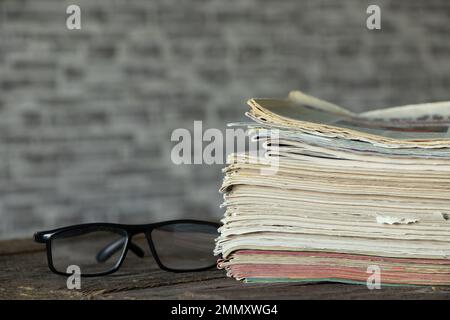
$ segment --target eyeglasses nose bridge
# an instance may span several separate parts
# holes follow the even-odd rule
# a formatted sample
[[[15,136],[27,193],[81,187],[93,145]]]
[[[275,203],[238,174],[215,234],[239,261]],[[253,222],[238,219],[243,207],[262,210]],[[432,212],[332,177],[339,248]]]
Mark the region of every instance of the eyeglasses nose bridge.
[[[141,258],[143,258],[145,255],[145,251],[137,244],[133,241],[133,237],[142,232],[134,232],[132,233],[128,233],[127,235],[128,239],[127,244],[127,251],[129,250],[131,251],[137,256]]]

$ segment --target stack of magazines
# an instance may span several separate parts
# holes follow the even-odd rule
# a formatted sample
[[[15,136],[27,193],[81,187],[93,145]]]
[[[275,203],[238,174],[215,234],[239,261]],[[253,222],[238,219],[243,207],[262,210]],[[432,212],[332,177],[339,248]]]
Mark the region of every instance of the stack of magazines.
[[[231,277],[248,282],[299,282],[330,281],[354,283],[366,283],[371,274],[377,271],[382,285],[450,285],[450,101],[388,108],[357,114],[331,103],[294,91],[285,99],[250,99],[248,117],[254,121],[240,124],[248,127],[254,141],[263,142],[264,154],[236,153],[229,156],[222,188],[226,210],[215,251],[221,258],[218,263]]]

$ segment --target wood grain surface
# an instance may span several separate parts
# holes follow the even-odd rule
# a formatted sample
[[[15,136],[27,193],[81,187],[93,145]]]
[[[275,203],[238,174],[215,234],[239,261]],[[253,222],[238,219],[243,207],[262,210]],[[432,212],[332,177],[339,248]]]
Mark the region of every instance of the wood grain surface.
[[[171,273],[160,270],[148,252],[145,258],[141,259],[129,254],[121,269],[117,272],[109,276],[94,278],[82,278],[81,290],[68,290],[66,286],[66,278],[54,274],[48,269],[44,245],[36,244],[29,240],[0,241],[0,299],[450,299],[450,287],[383,287],[379,290],[368,290],[365,286],[359,285],[335,284],[330,283],[316,284],[245,284],[226,277],[224,270],[215,270],[193,273]]]

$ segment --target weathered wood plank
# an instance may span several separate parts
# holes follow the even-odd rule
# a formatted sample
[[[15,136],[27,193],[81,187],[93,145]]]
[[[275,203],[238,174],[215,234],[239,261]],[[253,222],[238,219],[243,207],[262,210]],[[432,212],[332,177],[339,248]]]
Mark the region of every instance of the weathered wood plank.
[[[66,278],[52,274],[48,269],[43,245],[35,244],[30,240],[0,241],[0,299],[450,299],[450,287],[384,287],[380,290],[368,290],[365,286],[337,284],[245,284],[226,277],[224,271],[216,270],[194,273],[171,273],[160,270],[151,256],[141,259],[129,254],[120,271],[110,276],[94,278],[82,278],[82,290],[67,290],[66,285]]]

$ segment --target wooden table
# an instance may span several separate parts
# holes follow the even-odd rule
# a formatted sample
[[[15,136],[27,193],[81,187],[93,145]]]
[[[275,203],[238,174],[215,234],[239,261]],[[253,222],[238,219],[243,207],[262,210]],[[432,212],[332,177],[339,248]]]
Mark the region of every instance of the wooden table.
[[[412,287],[408,288],[394,287],[384,287],[380,290],[368,290],[365,286],[359,285],[333,284],[245,284],[227,277],[222,269],[195,273],[171,273],[160,270],[156,265],[152,257],[140,259],[130,254],[119,271],[109,276],[94,278],[82,278],[81,290],[68,290],[66,286],[66,278],[56,275],[49,271],[46,260],[44,245],[35,244],[30,240],[17,240],[13,241],[0,241],[0,299],[450,299],[450,287]]]

